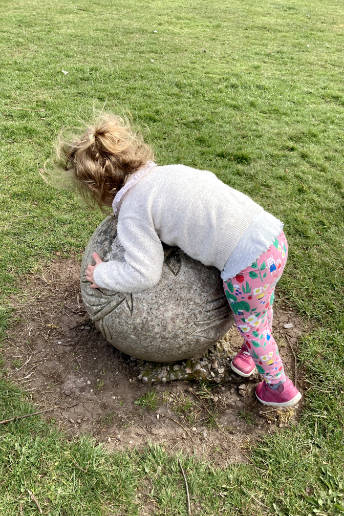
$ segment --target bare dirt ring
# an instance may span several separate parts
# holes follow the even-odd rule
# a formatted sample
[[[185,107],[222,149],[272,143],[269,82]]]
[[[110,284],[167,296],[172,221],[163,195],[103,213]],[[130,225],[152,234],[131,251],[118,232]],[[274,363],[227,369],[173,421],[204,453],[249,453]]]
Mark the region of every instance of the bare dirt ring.
[[[38,410],[51,409],[41,417],[54,420],[68,436],[87,434],[104,443],[108,449],[140,448],[148,444],[160,444],[170,452],[180,450],[222,466],[247,461],[247,449],[263,435],[296,422],[300,408],[277,411],[260,406],[254,396],[254,388],[257,378],[246,380],[229,375],[221,385],[202,381],[187,382],[181,381],[151,385],[142,383],[138,378],[140,371],[138,362],[119,352],[106,342],[88,318],[81,301],[79,285],[79,265],[76,259],[57,259],[43,273],[23,279],[21,292],[12,302],[16,314],[2,347],[6,377],[28,393]],[[296,369],[296,353],[299,336],[305,331],[305,326],[300,318],[277,303],[274,313],[274,334],[290,377],[300,376]],[[241,337],[233,328],[226,338],[228,345],[228,367],[230,358],[241,345]]]

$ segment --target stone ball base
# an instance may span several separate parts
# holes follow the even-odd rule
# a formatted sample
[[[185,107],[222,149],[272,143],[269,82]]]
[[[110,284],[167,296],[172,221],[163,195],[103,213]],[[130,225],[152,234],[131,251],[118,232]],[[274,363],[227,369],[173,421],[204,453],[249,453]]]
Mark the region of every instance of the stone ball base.
[[[234,323],[223,289],[219,271],[212,267],[207,267],[189,257],[178,248],[165,247],[165,257],[161,279],[157,285],[141,293],[121,293],[104,289],[92,289],[85,276],[86,266],[92,262],[92,253],[97,252],[104,261],[113,260],[123,261],[123,249],[117,239],[117,220],[112,216],[108,216],[97,228],[91,238],[84,254],[81,267],[81,290],[82,298],[89,316],[109,343],[128,355],[144,360],[156,362],[172,362],[201,356],[206,350],[226,333]]]

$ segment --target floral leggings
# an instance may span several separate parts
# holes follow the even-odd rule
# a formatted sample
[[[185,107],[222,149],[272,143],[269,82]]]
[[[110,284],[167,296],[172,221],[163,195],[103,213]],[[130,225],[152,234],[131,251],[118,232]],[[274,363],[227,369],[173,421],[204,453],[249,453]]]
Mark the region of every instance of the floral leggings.
[[[256,261],[233,278],[224,281],[224,290],[234,316],[235,322],[240,332],[244,336],[246,346],[255,363],[259,373],[263,375],[264,380],[271,385],[278,384],[286,380],[283,364],[275,341],[272,335],[273,304],[275,287],[282,274],[288,256],[288,244],[283,230],[267,251],[262,254]]]

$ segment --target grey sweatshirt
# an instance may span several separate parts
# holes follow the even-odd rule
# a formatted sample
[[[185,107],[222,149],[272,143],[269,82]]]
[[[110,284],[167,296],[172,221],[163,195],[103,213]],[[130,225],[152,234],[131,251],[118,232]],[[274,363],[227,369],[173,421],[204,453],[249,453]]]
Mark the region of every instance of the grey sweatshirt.
[[[137,173],[137,180],[133,179],[117,196],[122,197],[118,218],[117,232],[119,240],[125,251],[125,262],[113,261],[105,262],[96,266],[94,273],[94,281],[99,287],[122,292],[139,292],[152,287],[158,282],[161,276],[164,255],[161,241],[172,246],[177,246],[192,258],[208,266],[216,266],[222,273],[222,278],[227,280],[251,264],[261,253],[265,251],[282,230],[283,224],[246,195],[224,184],[212,172],[194,169],[183,165],[157,166],[151,162],[144,170]]]

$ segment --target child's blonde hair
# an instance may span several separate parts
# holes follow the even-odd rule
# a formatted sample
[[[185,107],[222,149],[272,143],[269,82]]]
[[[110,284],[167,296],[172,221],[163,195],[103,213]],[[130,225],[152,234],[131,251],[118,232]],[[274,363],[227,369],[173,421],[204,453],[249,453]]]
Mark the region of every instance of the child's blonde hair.
[[[117,192],[124,184],[128,176],[153,159],[153,150],[145,144],[141,136],[133,131],[128,121],[118,116],[110,114],[103,114],[78,137],[74,137],[68,142],[61,139],[58,144],[57,153],[59,168],[71,173],[73,181],[82,195],[93,200],[100,206],[111,206],[114,197]]]

